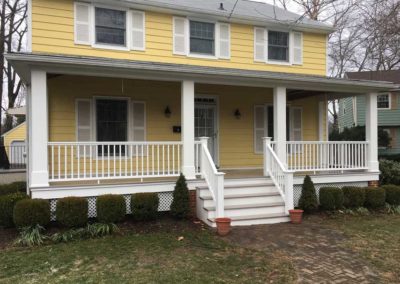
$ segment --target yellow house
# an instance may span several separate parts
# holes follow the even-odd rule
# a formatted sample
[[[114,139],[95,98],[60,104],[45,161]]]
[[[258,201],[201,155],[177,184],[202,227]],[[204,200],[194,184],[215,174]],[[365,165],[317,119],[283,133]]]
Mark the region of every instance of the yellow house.
[[[326,77],[327,63],[327,38],[333,27],[260,2],[241,0],[178,0],[135,0],[113,1],[29,0],[29,52],[6,55],[7,59],[29,87],[28,105],[29,161],[28,180],[31,197],[53,199],[74,195],[94,198],[104,193],[129,194],[146,191],[159,192],[161,210],[168,210],[175,179],[180,173],[184,174],[193,193],[197,192],[197,216],[212,226],[216,217],[226,216],[232,219],[234,225],[254,224],[286,221],[288,210],[293,208],[299,196],[299,189],[305,174],[310,174],[318,188],[326,184],[365,184],[378,180],[376,96],[395,86],[385,82],[361,81]],[[368,115],[366,119],[367,141],[351,142],[328,141],[328,100],[356,95],[366,96]]]
[[[10,168],[21,168],[25,167],[26,159],[25,160],[26,137],[26,122],[24,122],[4,133],[2,136],[3,140],[3,144],[8,158],[8,162],[10,163]]]

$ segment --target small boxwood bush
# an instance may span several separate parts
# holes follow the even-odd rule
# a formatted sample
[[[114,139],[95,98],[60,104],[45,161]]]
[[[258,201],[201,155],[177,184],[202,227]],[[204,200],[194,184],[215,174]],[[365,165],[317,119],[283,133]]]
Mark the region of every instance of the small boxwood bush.
[[[385,190],[386,196],[386,202],[391,205],[396,205],[394,206],[400,205],[400,186],[392,185],[385,185],[381,187]]]
[[[366,195],[365,206],[368,208],[380,208],[384,206],[386,197],[385,196],[385,190],[382,188],[372,187],[368,187],[365,189]]]
[[[344,200],[343,205],[347,208],[354,208],[363,207],[365,202],[365,188],[359,187],[354,187],[348,186],[342,188]]]
[[[58,222],[64,226],[69,227],[81,227],[86,225],[88,220],[88,202],[86,198],[80,197],[68,197],[62,198],[57,200],[56,213],[56,218]]]
[[[400,185],[400,162],[392,161],[383,159],[379,161],[380,175],[380,184],[383,185],[389,184]]]
[[[324,188],[320,188],[319,197],[320,205],[322,209],[327,210],[334,210],[341,209],[343,206],[343,200],[344,198],[342,189],[333,187],[322,187]]]
[[[0,196],[0,226],[7,227],[11,227],[14,225],[13,220],[13,212],[15,204],[20,200],[28,198],[28,196],[22,193],[18,192],[2,196]]]
[[[153,220],[157,217],[158,211],[159,200],[158,195],[157,193],[139,193],[132,195],[131,202],[131,206],[132,212],[134,219],[141,221],[148,220]]]
[[[122,221],[122,220],[126,214],[126,207],[125,198],[120,195],[115,195],[109,194],[107,195],[99,196],[96,201],[97,217],[98,221],[102,223],[116,223]]]
[[[304,210],[304,212],[310,213],[314,211],[318,208],[318,202],[314,184],[311,179],[310,176],[306,175],[304,179],[302,187],[301,196],[299,200],[299,207]]]
[[[13,215],[14,224],[19,228],[31,226],[37,226],[35,225],[45,226],[49,224],[50,220],[50,205],[48,200],[40,199],[25,199],[18,201],[15,205]]]
[[[12,193],[16,193],[20,192],[25,193],[26,191],[26,182],[12,182],[14,183],[0,185],[0,196],[7,195]]]
[[[171,215],[175,217],[175,218],[182,219],[189,217],[190,213],[191,213],[190,206],[190,199],[189,190],[187,185],[186,180],[183,174],[181,174],[176,183],[173,193],[173,199],[170,210]]]

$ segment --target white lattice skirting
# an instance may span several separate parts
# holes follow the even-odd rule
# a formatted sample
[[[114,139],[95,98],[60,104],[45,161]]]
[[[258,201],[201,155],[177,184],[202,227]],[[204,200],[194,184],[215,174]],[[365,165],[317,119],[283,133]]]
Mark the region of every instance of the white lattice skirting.
[[[368,182],[353,182],[349,183],[328,183],[314,184],[316,191],[317,197],[319,200],[319,192],[320,188],[325,187],[337,187],[341,188],[345,186],[365,187],[369,186],[368,185]],[[302,189],[302,185],[300,184],[298,185],[294,185],[294,190],[293,188],[294,194],[294,205],[297,206],[300,198]]]
[[[173,198],[173,192],[161,192],[159,193],[158,194],[159,200],[159,204],[158,211],[161,212],[169,211]],[[96,209],[96,201],[97,197],[87,197],[88,201],[88,217],[90,218],[94,218],[97,216]],[[52,222],[56,220],[56,213],[57,199],[51,199],[50,202],[51,218]],[[126,204],[126,212],[127,214],[131,214],[131,196],[133,195],[124,195],[125,200]]]

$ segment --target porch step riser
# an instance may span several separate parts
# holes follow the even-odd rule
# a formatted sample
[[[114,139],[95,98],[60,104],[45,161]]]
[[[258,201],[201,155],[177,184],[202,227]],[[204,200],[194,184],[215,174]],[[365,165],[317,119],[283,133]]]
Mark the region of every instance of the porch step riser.
[[[245,179],[225,179],[224,181],[224,185],[227,186],[239,186],[251,184],[253,185],[262,184],[268,184],[273,185],[273,182],[268,178],[247,178]]]
[[[224,202],[225,206],[236,205],[247,205],[251,206],[251,204],[269,203],[273,203],[282,202],[282,198],[279,194],[275,196],[265,196],[255,197],[239,198],[235,198],[225,199]],[[212,200],[204,200],[203,206],[205,207],[214,206],[215,202],[211,199]]]
[[[225,188],[224,190],[224,194],[230,195],[235,194],[257,194],[270,193],[274,193],[278,192],[276,188],[271,186],[267,187],[251,187],[231,188]],[[208,188],[206,189],[200,189],[200,196],[210,196],[211,194]]]
[[[264,207],[256,208],[236,209],[229,209],[225,210],[225,217],[242,216],[250,216],[260,214],[265,214],[284,213],[285,211],[285,207],[283,206],[276,206],[274,207]],[[214,210],[212,211],[208,211],[207,218],[211,219],[216,217],[215,216],[215,212]]]
[[[256,219],[248,220],[232,221],[231,226],[246,226],[253,225],[270,224],[281,223],[290,221],[290,218],[288,217],[277,217],[279,218],[274,218]]]

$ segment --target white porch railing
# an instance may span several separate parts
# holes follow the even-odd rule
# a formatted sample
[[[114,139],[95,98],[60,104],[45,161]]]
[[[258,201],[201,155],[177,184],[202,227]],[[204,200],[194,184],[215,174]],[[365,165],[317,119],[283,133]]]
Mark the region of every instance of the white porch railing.
[[[293,171],[287,170],[283,164],[279,159],[271,146],[271,142],[270,138],[265,137],[263,142],[264,148],[264,176],[269,176],[274,183],[285,203],[285,210],[287,214],[290,210],[294,208],[293,195]]]
[[[181,169],[181,162],[182,142],[178,141],[174,142],[166,142],[161,142],[49,142],[49,181],[99,180],[112,179],[137,178],[158,177],[168,177],[179,176]]]
[[[368,142],[362,141],[286,141],[287,164],[289,170],[300,171],[317,171],[340,170],[362,170],[368,168],[368,159],[367,155],[368,151]]]
[[[216,214],[215,218],[224,217],[224,177],[225,173],[219,172],[216,168],[214,162],[208,149],[207,143],[208,139],[207,137],[201,137],[200,140],[201,145],[200,152],[200,163],[201,173],[207,184],[210,191],[216,207],[215,210]]]

